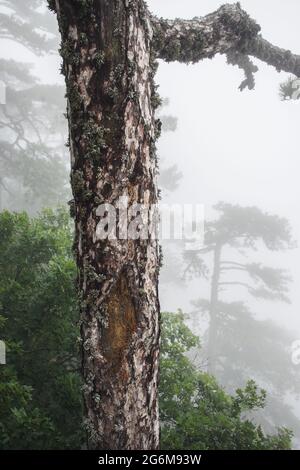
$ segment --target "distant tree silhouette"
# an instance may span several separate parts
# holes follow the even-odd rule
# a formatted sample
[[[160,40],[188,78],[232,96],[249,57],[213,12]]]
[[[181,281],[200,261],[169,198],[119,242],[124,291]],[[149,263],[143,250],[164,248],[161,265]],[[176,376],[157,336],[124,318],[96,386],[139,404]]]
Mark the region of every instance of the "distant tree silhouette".
[[[67,200],[68,162],[66,143],[66,128],[63,114],[65,106],[64,93],[64,87],[56,85],[42,85],[34,74],[33,67],[18,60],[10,60],[0,59],[0,79],[6,88],[6,104],[0,105],[0,208],[7,207],[14,210],[25,209],[32,213],[44,206],[52,206]],[[19,44],[37,56],[53,53],[57,48],[58,40],[57,27],[53,17],[48,13],[44,0],[34,0],[23,2],[16,0],[0,0],[0,5],[3,9],[0,15],[0,38]]]

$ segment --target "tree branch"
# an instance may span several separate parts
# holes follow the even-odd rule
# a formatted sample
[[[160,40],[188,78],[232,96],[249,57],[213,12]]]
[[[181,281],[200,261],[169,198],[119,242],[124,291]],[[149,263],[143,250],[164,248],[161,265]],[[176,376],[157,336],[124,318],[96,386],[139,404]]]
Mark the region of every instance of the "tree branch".
[[[233,281],[225,281],[223,282],[219,282],[218,286],[224,286],[235,285],[244,287],[250,290],[254,290],[253,289],[249,284],[243,282]]]
[[[300,77],[300,56],[275,46],[264,39],[258,34],[261,28],[241,7],[239,3],[224,5],[214,12],[204,17],[199,17],[189,20],[168,20],[151,16],[154,35],[153,45],[157,57],[168,62],[173,61],[188,63],[194,63],[207,58],[213,58],[217,53],[226,54],[228,63],[238,66],[244,70],[246,77],[240,87],[242,91],[246,86],[250,89],[254,88],[254,73],[259,69],[251,62],[249,55],[257,58],[274,67],[279,71],[284,71]]]
[[[225,267],[221,267],[220,270],[221,271],[223,272],[224,271],[238,270],[243,271],[247,271],[246,267],[229,266]]]
[[[293,54],[290,50],[283,49],[275,46],[266,40],[260,35],[259,35],[248,43],[244,51],[247,54],[257,58],[271,66],[275,67],[278,72],[282,71],[293,74],[298,77],[300,77],[300,55]]]
[[[246,265],[238,262],[232,261],[222,260],[220,264],[222,265],[226,264],[224,265],[232,265],[244,268],[245,266]]]

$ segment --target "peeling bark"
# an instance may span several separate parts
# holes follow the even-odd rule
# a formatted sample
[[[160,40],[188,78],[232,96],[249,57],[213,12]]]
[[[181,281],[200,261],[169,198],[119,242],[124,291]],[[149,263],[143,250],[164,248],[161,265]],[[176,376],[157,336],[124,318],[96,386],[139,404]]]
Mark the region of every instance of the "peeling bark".
[[[70,205],[75,221],[76,235],[74,245],[78,269],[78,287],[81,311],[82,366],[84,382],[84,397],[88,446],[92,449],[157,449],[159,444],[158,396],[159,312],[158,288],[159,252],[157,241],[152,239],[144,240],[101,240],[97,235],[97,225],[100,219],[96,209],[103,203],[115,205],[126,193],[129,198],[128,203],[157,204],[155,143],[160,131],[160,124],[154,118],[155,109],[160,103],[153,80],[157,66],[156,57],[167,61],[196,62],[219,54],[227,54],[228,61],[244,69],[246,78],[241,87],[253,88],[255,67],[247,55],[254,56],[281,70],[300,75],[300,58],[269,43],[259,36],[260,27],[237,4],[224,6],[208,16],[191,20],[163,20],[150,15],[143,0],[48,0],[50,9],[56,12],[62,39],[61,52],[67,91],[70,153],[71,157],[71,181],[74,199]],[[150,220],[155,215],[149,211]]]
[[[103,202],[116,205],[120,197],[127,193],[129,205],[134,203],[157,204],[155,141],[157,133],[153,102],[156,95],[153,79],[155,65],[151,56],[152,29],[143,3],[138,1],[102,0],[85,2],[56,0],[54,7],[57,12],[62,40],[61,52],[67,89],[71,160],[71,180],[74,198],[73,209],[76,231],[75,249],[79,275],[78,281],[81,307],[81,331],[83,356],[84,398],[89,449],[154,449],[158,447],[159,431],[157,399],[159,332],[158,270],[159,262],[158,245],[156,240],[97,240],[96,229],[98,221],[97,208]]]

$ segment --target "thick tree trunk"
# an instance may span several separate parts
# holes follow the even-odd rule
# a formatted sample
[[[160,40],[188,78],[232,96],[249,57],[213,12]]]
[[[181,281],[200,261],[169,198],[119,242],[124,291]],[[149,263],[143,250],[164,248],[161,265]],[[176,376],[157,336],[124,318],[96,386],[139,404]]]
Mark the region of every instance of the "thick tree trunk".
[[[157,241],[149,238],[145,240],[99,240],[96,228],[101,219],[97,209],[102,202],[116,206],[121,196],[128,195],[128,204],[141,203],[147,205],[157,204],[155,141],[158,131],[154,116],[156,94],[153,82],[154,65],[152,61],[150,44],[152,32],[143,3],[139,1],[97,0],[88,2],[57,0],[55,4],[62,38],[61,54],[64,60],[63,68],[66,78],[72,166],[71,179],[74,198],[73,210],[75,218],[76,234],[75,248],[79,273],[79,284],[82,318],[81,328],[83,353],[84,398],[89,448],[106,449],[157,449],[159,441],[158,407],[157,403],[159,332],[158,270],[159,262]],[[149,216],[154,215],[149,206]]]
[[[254,86],[253,73],[257,70],[246,54],[253,55],[282,70],[300,75],[300,57],[275,47],[257,35],[260,28],[241,8],[239,4],[226,5],[210,15],[188,21],[178,20],[170,21],[150,16],[143,0],[48,0],[49,6],[57,14],[62,40],[61,52],[67,88],[71,162],[71,180],[74,198],[72,206],[76,231],[75,247],[79,274],[78,278],[82,318],[81,328],[83,351],[84,397],[89,448],[102,449],[157,449],[159,430],[157,402],[159,336],[159,304],[157,291],[159,259],[157,240],[127,240],[117,236],[116,240],[103,240],[98,237],[97,224],[106,216],[97,210],[101,204],[117,204],[122,196],[128,195],[128,204],[141,203],[147,205],[157,204],[155,141],[159,133],[159,127],[154,118],[154,110],[159,102],[153,81],[156,66],[155,58],[193,62],[212,57],[217,53],[226,54],[229,62],[244,68],[246,76],[241,88]],[[150,219],[155,216],[149,207],[148,214]]]

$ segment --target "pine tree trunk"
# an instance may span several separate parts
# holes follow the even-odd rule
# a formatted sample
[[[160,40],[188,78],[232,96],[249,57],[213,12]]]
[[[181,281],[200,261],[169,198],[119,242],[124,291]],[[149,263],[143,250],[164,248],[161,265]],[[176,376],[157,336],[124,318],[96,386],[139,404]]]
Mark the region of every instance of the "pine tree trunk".
[[[74,200],[72,204],[76,233],[75,246],[79,276],[78,280],[82,318],[81,330],[83,351],[84,397],[89,448],[102,449],[157,449],[159,431],[157,401],[159,336],[159,304],[157,291],[159,259],[157,240],[152,239],[136,240],[103,240],[98,237],[97,226],[101,219],[97,209],[104,203],[115,206],[123,195],[128,195],[128,204],[140,203],[153,206],[157,203],[155,141],[159,134],[159,124],[154,121],[154,110],[159,102],[153,80],[156,68],[156,57],[167,61],[196,62],[220,53],[226,55],[229,63],[236,64],[245,71],[245,79],[240,87],[254,88],[254,74],[257,69],[247,55],[259,58],[281,70],[300,76],[300,57],[274,46],[259,35],[260,27],[237,3],[223,6],[209,15],[189,20],[166,20],[156,18],[149,13],[144,0],[48,0],[49,8],[56,12],[62,39],[61,53],[67,88],[71,162],[71,178]],[[149,219],[154,218],[154,210],[148,209]],[[217,302],[213,293],[213,306]]]
[[[218,304],[219,290],[220,268],[221,252],[222,248],[221,245],[216,245],[214,252],[214,259],[212,280],[211,287],[211,293],[209,315],[210,315],[208,335],[208,370],[211,374],[215,374],[217,358],[216,356],[218,336]]]
[[[158,275],[159,257],[157,240],[148,238],[144,240],[108,240],[98,239],[96,228],[101,219],[96,209],[103,203],[117,204],[120,197],[128,194],[128,204],[140,203],[151,205],[157,203],[155,143],[159,125],[154,119],[156,93],[153,81],[155,64],[151,56],[150,44],[152,32],[143,3],[139,1],[99,0],[86,2],[57,0],[53,6],[57,12],[62,39],[63,70],[66,78],[72,167],[71,178],[74,200],[72,204],[76,230],[75,248],[79,275],[79,286],[81,309],[81,329],[83,356],[84,398],[89,449],[157,449],[159,442],[159,429],[157,396],[158,376],[159,327]],[[149,207],[149,217],[154,215]]]

